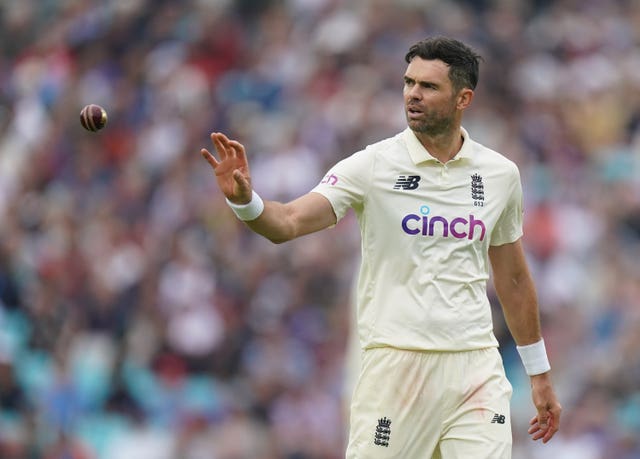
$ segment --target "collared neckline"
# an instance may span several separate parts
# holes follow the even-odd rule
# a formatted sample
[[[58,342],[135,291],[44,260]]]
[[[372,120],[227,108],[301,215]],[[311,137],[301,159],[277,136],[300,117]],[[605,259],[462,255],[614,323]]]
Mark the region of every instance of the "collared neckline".
[[[407,127],[402,133],[402,135],[408,148],[409,154],[413,162],[417,165],[423,162],[430,161],[440,162],[439,160],[430,154],[426,148],[425,148],[411,129]],[[467,131],[462,127],[459,129],[464,140],[460,150],[450,161],[471,157],[472,149],[471,145],[472,141]]]

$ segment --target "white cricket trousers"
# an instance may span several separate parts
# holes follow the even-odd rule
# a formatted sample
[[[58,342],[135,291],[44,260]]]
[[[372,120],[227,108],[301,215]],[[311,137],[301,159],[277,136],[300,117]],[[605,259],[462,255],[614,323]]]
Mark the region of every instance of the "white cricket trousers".
[[[350,430],[346,459],[511,459],[512,439],[510,416],[511,385],[506,378],[502,360],[497,348],[458,352],[430,352],[403,350],[385,347],[366,350],[362,354],[362,365],[351,403]]]

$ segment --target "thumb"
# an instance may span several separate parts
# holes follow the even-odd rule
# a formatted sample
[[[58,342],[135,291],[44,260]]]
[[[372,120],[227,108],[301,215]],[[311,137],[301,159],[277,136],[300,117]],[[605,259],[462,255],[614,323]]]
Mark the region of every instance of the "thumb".
[[[549,425],[549,416],[547,411],[545,410],[542,410],[538,411],[538,423],[540,428],[543,429],[547,429]]]
[[[235,169],[233,173],[233,177],[240,190],[245,191],[251,188],[251,185],[249,181],[239,169]]]
[[[250,180],[239,170],[235,170],[233,173],[233,177],[236,183],[237,195],[240,199],[247,202],[251,200],[252,192],[252,186]]]

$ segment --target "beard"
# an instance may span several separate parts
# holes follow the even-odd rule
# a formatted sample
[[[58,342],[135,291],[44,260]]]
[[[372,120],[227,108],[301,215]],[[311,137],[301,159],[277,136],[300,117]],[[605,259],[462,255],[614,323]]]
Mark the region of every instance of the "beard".
[[[425,134],[429,136],[436,136],[450,131],[453,124],[454,118],[452,115],[432,114],[424,114],[424,117],[419,119],[411,119],[408,110],[405,111],[407,122],[409,128],[416,133]]]

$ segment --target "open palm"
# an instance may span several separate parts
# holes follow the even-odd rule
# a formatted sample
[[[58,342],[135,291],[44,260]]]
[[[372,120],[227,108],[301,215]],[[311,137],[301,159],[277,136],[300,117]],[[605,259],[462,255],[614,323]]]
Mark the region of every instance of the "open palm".
[[[207,160],[214,170],[219,188],[228,199],[233,202],[239,204],[250,202],[252,193],[250,173],[245,151],[244,146],[237,141],[229,140],[224,134],[218,133],[211,133],[211,139],[213,144],[220,159],[219,160],[211,153],[206,148],[201,150],[202,156]]]

